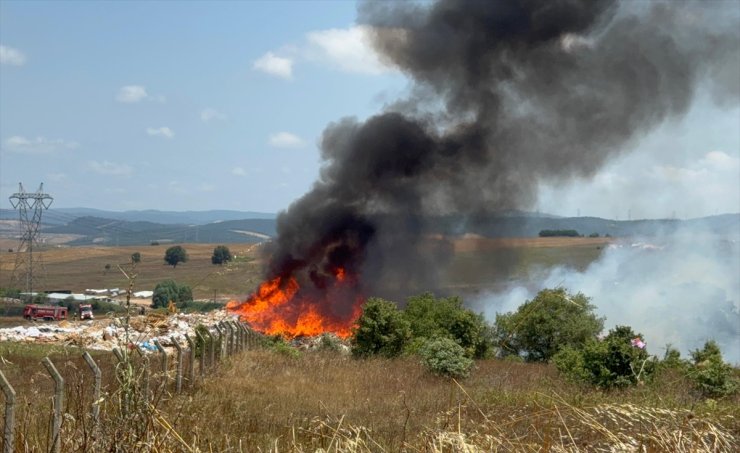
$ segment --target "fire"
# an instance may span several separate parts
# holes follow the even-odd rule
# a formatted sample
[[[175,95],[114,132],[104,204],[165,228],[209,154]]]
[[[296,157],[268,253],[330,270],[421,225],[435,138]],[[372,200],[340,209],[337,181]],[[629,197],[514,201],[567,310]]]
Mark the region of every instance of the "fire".
[[[247,300],[242,302],[232,300],[227,305],[227,310],[240,316],[242,320],[247,322],[256,330],[266,334],[283,334],[289,337],[314,336],[324,333],[333,333],[342,338],[349,337],[352,333],[352,327],[361,313],[361,307],[365,299],[357,292],[355,279],[348,275],[343,267],[333,270],[333,280],[321,291],[303,291],[295,277],[279,277],[263,282]]]

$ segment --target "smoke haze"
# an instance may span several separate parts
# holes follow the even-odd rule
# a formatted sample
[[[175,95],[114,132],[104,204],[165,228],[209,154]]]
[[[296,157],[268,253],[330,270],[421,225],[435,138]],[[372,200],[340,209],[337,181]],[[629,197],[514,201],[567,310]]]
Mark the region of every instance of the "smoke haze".
[[[476,1],[446,0],[423,6],[402,2],[366,2],[360,7],[359,22],[372,28],[374,45],[383,59],[408,75],[414,83],[407,97],[388,106],[386,111],[363,122],[347,117],[328,126],[321,139],[323,168],[313,188],[278,217],[278,237],[271,250],[267,278],[291,276],[321,292],[339,267],[359,277],[358,292],[401,295],[435,288],[439,272],[450,256],[450,247],[441,240],[431,246],[423,238],[428,218],[443,214],[470,216],[502,210],[530,208],[535,203],[539,182],[553,183],[591,176],[612,158],[628,151],[643,135],[666,120],[683,116],[700,86],[709,86],[725,104],[736,105],[740,82],[733,77],[738,50],[737,12],[731,3],[577,1]]]
[[[605,330],[620,325],[627,325],[644,334],[650,353],[662,357],[667,343],[678,349],[685,357],[688,351],[701,348],[706,341],[712,339],[717,341],[727,361],[740,365],[740,241],[740,233],[725,237],[688,230],[613,244],[583,272],[563,267],[532,275],[528,281],[517,282],[505,291],[489,294],[472,303],[492,321],[496,313],[513,311],[526,300],[531,300],[540,289],[562,286],[571,292],[581,292],[591,298],[598,314],[606,317]]]

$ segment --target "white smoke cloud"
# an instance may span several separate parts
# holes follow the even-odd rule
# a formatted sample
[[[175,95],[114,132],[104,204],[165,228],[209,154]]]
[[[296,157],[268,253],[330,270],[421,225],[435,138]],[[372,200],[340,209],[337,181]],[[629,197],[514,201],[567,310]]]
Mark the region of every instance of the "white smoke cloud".
[[[644,334],[650,353],[662,357],[667,344],[677,347],[685,358],[688,351],[702,347],[705,341],[713,339],[719,343],[726,361],[736,364],[740,363],[740,235],[722,237],[685,232],[660,236],[640,241],[629,241],[608,246],[598,261],[593,262],[583,273],[560,266],[542,275],[532,276],[528,282],[518,282],[505,291],[484,296],[476,304],[482,307],[488,319],[493,321],[496,312],[511,312],[527,300],[531,300],[539,289],[562,286],[571,292],[581,292],[590,297],[599,315],[606,317],[605,330],[618,325],[629,325],[637,332]]]

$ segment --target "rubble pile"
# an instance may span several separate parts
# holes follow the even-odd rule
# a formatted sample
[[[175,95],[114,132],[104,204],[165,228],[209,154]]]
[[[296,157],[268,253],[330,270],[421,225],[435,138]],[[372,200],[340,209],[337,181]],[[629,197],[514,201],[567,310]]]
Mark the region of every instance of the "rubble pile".
[[[153,342],[156,338],[163,346],[173,346],[173,340],[182,346],[187,346],[186,333],[194,339],[194,331],[197,325],[211,326],[223,321],[230,321],[236,318],[225,310],[217,310],[208,313],[172,314],[151,313],[147,315],[131,316],[129,321],[128,340],[126,336],[125,317],[119,317],[89,321],[62,321],[58,323],[46,322],[30,322],[26,325],[0,329],[0,341],[7,341],[72,345],[98,350],[111,350],[115,347],[130,346],[139,346],[144,350],[155,351]]]

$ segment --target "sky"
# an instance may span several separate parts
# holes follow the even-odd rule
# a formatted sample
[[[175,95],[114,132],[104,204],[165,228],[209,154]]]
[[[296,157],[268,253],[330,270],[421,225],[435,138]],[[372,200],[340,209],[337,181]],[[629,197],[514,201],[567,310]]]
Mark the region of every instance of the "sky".
[[[0,208],[10,208],[9,198],[21,181],[27,191],[34,191],[42,181],[46,192],[54,196],[54,207],[86,207],[119,211],[149,209],[184,211],[222,209],[278,212],[309,190],[321,167],[318,142],[326,125],[351,115],[363,120],[404,96],[411,84],[404,74],[380,61],[370,46],[366,29],[356,23],[357,4],[347,1],[221,2],[26,2],[3,0],[0,4]],[[522,208],[569,216],[594,216],[623,219],[674,217],[686,218],[740,211],[740,109],[701,89],[689,113],[634,141],[590,180],[575,180],[556,186],[540,185],[538,203]],[[740,68],[740,48],[735,63]]]

